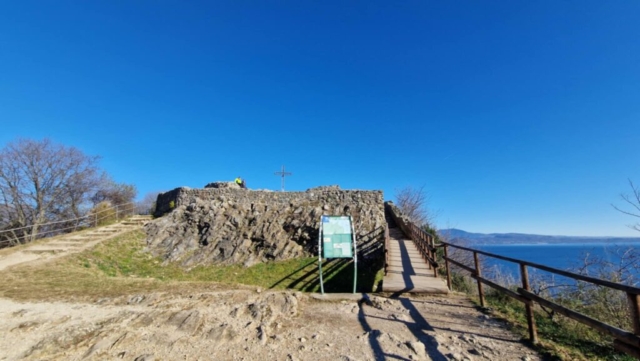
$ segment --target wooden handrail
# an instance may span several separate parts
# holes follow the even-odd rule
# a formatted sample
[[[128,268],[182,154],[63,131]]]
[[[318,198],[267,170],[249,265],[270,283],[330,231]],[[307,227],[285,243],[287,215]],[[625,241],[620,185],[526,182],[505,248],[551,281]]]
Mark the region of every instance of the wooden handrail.
[[[429,268],[433,269],[434,278],[438,276],[438,271],[439,265],[436,259],[436,249],[433,237],[404,217],[399,210],[390,202],[385,204],[385,211],[389,212],[391,217],[403,233],[412,240]]]
[[[423,258],[430,268],[432,268],[434,273],[434,277],[437,277],[437,269],[440,267],[435,257],[436,249],[433,245],[433,237],[425,232],[414,224],[409,222],[410,234],[408,236],[413,240],[421,254]]]
[[[448,246],[472,252],[507,261],[509,262],[521,264],[539,269],[552,273],[575,279],[618,290],[637,295],[640,295],[640,288],[617,283],[578,274],[543,265],[528,261],[503,256],[476,249],[456,245],[446,242],[442,242],[442,244]]]
[[[533,343],[537,343],[537,331],[533,311],[533,304],[536,303],[554,310],[576,321],[586,325],[598,331],[614,337],[613,347],[640,360],[640,288],[581,275],[574,273],[523,260],[503,256],[480,250],[456,245],[446,242],[440,242],[444,249],[448,286],[451,290],[450,269],[451,263],[471,274],[478,284],[480,302],[484,306],[484,296],[482,288],[482,283],[525,304],[530,339]],[[527,267],[532,267],[574,279],[625,292],[627,296],[630,310],[629,314],[632,319],[633,332],[620,329],[565,307],[535,294],[530,291],[528,272]],[[522,287],[518,289],[516,293],[487,279],[482,277],[478,255],[479,254],[518,264],[520,268]],[[448,247],[460,249],[473,253],[475,267],[470,267],[450,257]]]
[[[451,263],[470,273],[478,285],[480,303],[484,306],[484,293],[482,285],[486,285],[525,304],[530,339],[533,343],[537,343],[537,330],[534,317],[533,307],[535,303],[551,308],[564,315],[599,331],[614,337],[613,347],[640,360],[640,288],[582,275],[527,261],[503,256],[480,250],[456,245],[446,242],[441,242],[436,246],[433,237],[407,219],[392,212],[393,217],[405,234],[413,240],[425,261],[434,271],[434,276],[437,276],[438,263],[436,259],[436,249],[444,247],[444,259],[447,277],[447,286],[451,289]],[[527,267],[531,267],[570,278],[621,291],[627,294],[629,306],[629,314],[632,320],[633,332],[626,331],[607,324],[543,298],[531,292],[530,287]],[[479,254],[518,264],[520,268],[522,287],[518,288],[517,293],[482,277],[481,266],[478,258]],[[472,252],[474,257],[474,267],[471,267],[451,258],[448,247],[451,247]]]
[[[526,298],[545,306],[567,317],[589,326],[603,333],[606,333],[628,344],[637,348],[640,348],[640,337],[632,333],[607,324],[585,315],[545,299],[529,291],[519,288],[518,292]]]
[[[16,228],[0,230],[0,234],[7,238],[0,246],[5,244],[9,245],[13,245],[26,243],[28,239],[34,240],[39,238],[43,238],[62,233],[73,232],[82,227],[89,228],[98,226],[98,221],[106,217],[99,215],[106,212],[114,212],[116,220],[119,220],[125,216],[133,215],[136,206],[134,202],[129,202],[115,205],[112,205],[105,209],[79,217],[44,223],[36,224],[32,224]]]
[[[385,241],[385,246],[384,250],[385,254],[385,259],[384,272],[385,276],[386,276],[388,272],[389,260],[389,240],[390,238],[389,229],[388,225],[385,225],[385,235],[384,233]]]

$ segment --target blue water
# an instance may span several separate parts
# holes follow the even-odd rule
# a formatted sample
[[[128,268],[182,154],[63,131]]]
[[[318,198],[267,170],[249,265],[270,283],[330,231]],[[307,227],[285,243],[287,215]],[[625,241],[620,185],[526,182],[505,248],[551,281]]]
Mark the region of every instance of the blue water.
[[[584,260],[600,259],[608,262],[619,263],[622,251],[632,248],[636,254],[640,254],[640,243],[636,242],[614,244],[608,243],[562,244],[546,244],[494,245],[472,246],[473,248],[508,257],[525,260],[555,268],[574,272],[585,264]],[[483,265],[483,273],[488,275],[497,269],[503,274],[510,274],[516,281],[520,280],[519,265],[485,256],[481,258]],[[546,272],[529,267],[529,274],[537,274],[545,276],[551,276]],[[636,275],[640,276],[640,266],[633,271]],[[595,276],[595,268],[592,267],[590,275]]]

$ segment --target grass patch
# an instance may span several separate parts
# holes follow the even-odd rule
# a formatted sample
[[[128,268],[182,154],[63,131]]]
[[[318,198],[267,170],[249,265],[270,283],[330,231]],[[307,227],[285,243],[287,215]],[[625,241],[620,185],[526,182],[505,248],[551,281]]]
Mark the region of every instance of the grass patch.
[[[145,234],[140,230],[135,230],[103,242],[89,250],[53,261],[14,267],[3,272],[3,281],[0,287],[0,296],[21,299],[65,299],[79,297],[108,297],[153,291],[207,289],[244,285],[269,289],[293,289],[305,292],[318,292],[320,288],[317,258],[300,258],[277,262],[261,263],[251,267],[244,267],[240,265],[218,265],[198,266],[187,271],[176,264],[162,265],[162,260],[145,252]],[[353,264],[348,260],[333,259],[323,262],[325,292],[351,292],[353,285]],[[382,278],[381,270],[358,269],[358,292],[371,292]]]
[[[535,312],[535,318],[538,334],[539,343],[537,347],[539,352],[546,355],[548,360],[595,360],[618,361],[632,361],[634,358],[613,349],[611,338],[561,315],[556,314],[553,318],[538,308]],[[491,307],[497,315],[509,322],[513,326],[513,330],[521,335],[524,340],[529,337],[524,304],[508,297],[491,291],[485,298],[487,305]]]

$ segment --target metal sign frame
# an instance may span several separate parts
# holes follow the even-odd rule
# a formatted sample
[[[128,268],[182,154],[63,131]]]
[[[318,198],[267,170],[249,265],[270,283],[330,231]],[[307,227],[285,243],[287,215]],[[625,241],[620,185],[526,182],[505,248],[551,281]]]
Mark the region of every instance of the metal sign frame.
[[[318,243],[318,257],[319,273],[321,292],[323,296],[324,294],[323,274],[322,267],[323,245],[324,236],[323,229],[325,217],[330,217],[339,218],[347,217],[350,225],[351,231],[351,236],[352,254],[354,265],[354,274],[353,293],[356,294],[357,276],[357,250],[356,235],[354,229],[353,221],[351,216],[339,216],[321,215],[320,225]],[[334,258],[351,258],[349,257],[331,257]]]

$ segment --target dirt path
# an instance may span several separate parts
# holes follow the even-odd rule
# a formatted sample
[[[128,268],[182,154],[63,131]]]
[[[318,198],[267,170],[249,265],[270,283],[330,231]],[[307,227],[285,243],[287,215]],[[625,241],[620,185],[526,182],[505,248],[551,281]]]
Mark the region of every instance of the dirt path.
[[[368,303],[354,300],[318,301],[299,293],[232,290],[188,295],[164,294],[137,295],[115,299],[102,299],[92,304],[80,303],[20,303],[0,298],[0,360],[102,360],[106,359],[143,360],[429,360],[540,360],[534,352],[521,344],[502,324],[480,313],[463,296],[391,298],[371,296]]]

